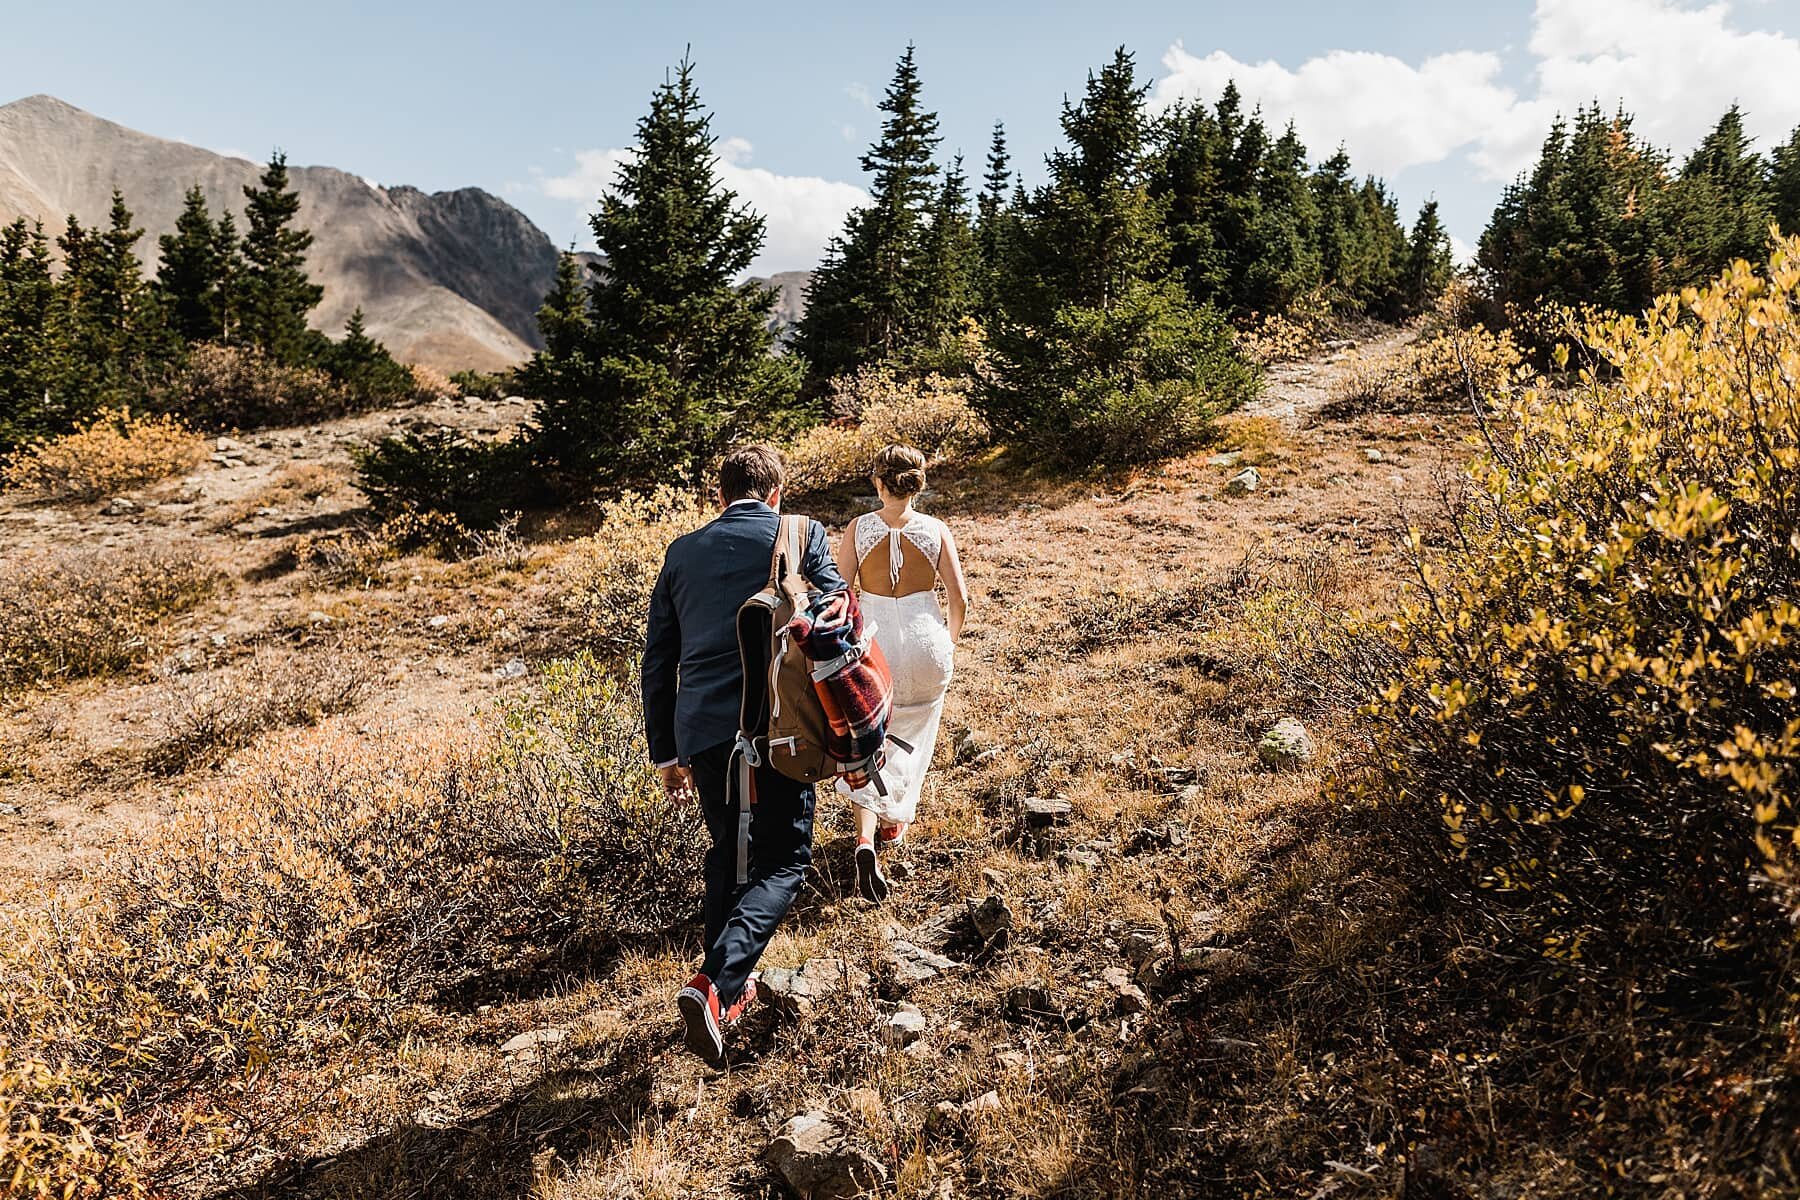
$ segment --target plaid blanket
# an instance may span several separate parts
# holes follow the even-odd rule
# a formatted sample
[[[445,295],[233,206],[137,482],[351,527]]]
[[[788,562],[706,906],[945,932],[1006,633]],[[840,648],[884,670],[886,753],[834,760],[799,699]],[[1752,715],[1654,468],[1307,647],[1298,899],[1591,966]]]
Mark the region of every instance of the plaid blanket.
[[[844,590],[819,594],[789,623],[788,632],[813,666],[814,687],[831,727],[825,751],[839,766],[840,773],[852,789],[865,786],[876,777],[885,759],[885,741],[892,710],[892,677],[879,646],[865,632],[860,608],[853,592]]]

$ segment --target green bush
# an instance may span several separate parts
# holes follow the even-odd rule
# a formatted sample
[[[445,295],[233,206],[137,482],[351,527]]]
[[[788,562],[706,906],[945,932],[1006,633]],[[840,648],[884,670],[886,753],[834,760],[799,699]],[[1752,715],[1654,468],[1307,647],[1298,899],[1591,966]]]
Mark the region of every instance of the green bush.
[[[1380,797],[1416,803],[1442,830],[1435,844],[1447,887],[1509,938],[1525,935],[1553,957],[1671,963],[1793,936],[1800,761],[1800,381],[1800,239],[1786,240],[1760,277],[1741,261],[1708,290],[1665,297],[1644,317],[1588,325],[1583,341],[1600,362],[1567,391],[1526,390],[1504,414],[1509,432],[1477,466],[1448,549],[1428,553],[1416,537],[1422,597],[1395,625],[1408,662],[1373,704]]]
[[[1154,461],[1188,449],[1204,439],[1214,418],[1248,400],[1259,388],[1260,372],[1237,355],[1230,329],[1213,308],[1192,304],[1178,284],[1131,284],[1110,308],[1063,305],[1043,329],[1003,323],[992,341],[993,359],[982,375],[976,404],[999,438],[1033,457],[1059,466],[1116,468]]]
[[[356,454],[359,482],[377,513],[388,519],[407,512],[436,512],[451,515],[462,525],[476,529],[494,528],[508,513],[545,502],[547,486],[538,471],[531,444],[519,439],[487,443],[474,441],[442,430],[384,439],[374,447]]]

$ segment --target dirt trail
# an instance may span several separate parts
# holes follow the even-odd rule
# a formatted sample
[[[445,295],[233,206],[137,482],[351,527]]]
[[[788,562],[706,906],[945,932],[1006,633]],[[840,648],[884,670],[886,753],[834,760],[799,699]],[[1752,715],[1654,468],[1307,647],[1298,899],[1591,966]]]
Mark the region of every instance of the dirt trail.
[[[1397,350],[1416,338],[1416,331],[1406,328],[1384,329],[1378,336],[1329,351],[1321,359],[1276,364],[1267,371],[1265,392],[1241,410],[1247,415],[1275,417],[1291,423],[1302,423],[1327,403],[1333,385],[1356,366],[1377,360]]]

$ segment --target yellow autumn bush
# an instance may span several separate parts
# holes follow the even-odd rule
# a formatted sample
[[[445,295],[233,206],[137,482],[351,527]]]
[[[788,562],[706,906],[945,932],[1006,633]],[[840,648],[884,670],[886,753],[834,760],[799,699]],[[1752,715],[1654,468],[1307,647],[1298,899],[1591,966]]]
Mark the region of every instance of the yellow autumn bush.
[[[901,443],[919,448],[934,465],[969,455],[988,443],[988,428],[968,403],[968,382],[934,374],[909,379],[882,368],[867,368],[834,381],[830,410],[853,414],[840,422],[814,428],[785,447],[789,495],[816,493],[865,481],[877,452],[888,444]]]
[[[204,441],[174,416],[138,416],[123,408],[100,414],[88,424],[58,438],[37,440],[15,452],[0,470],[0,485],[46,501],[72,500],[89,501],[131,490],[195,468],[206,456]]]
[[[1474,468],[1469,496],[1446,549],[1416,545],[1419,596],[1394,627],[1408,660],[1373,705],[1382,796],[1413,800],[1441,820],[1447,877],[1486,895],[1475,907],[1512,932],[1529,931],[1549,954],[1593,960],[1658,946],[1668,955],[1718,952],[1791,930],[1800,808],[1800,401],[1800,238],[1781,241],[1761,274],[1740,261],[1707,289],[1663,297],[1647,315],[1588,324],[1583,341],[1599,364],[1566,390],[1525,389],[1503,414],[1505,432]]]

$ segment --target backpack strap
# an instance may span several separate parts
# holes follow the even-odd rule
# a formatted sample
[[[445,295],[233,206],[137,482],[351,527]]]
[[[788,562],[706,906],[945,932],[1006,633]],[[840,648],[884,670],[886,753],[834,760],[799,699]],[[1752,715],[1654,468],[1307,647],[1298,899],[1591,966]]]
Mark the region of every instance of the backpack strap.
[[[796,610],[803,606],[808,588],[804,573],[804,556],[810,530],[810,519],[803,516],[782,516],[772,554],[769,586],[771,590],[786,595],[794,604]]]

